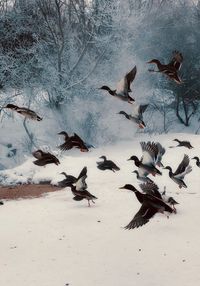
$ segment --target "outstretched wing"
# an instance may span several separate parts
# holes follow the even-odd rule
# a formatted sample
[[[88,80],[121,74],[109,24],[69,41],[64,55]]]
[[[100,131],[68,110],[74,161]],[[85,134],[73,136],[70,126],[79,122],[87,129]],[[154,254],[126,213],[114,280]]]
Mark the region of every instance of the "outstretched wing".
[[[141,114],[142,115],[146,110],[148,106],[148,104],[144,105],[140,105],[139,108],[139,114]]]
[[[143,203],[141,207],[129,224],[124,228],[127,229],[132,229],[137,228],[149,222],[150,219],[155,215],[157,211],[156,208],[149,207],[148,204],[144,203]]]
[[[183,160],[182,160],[174,174],[174,177],[181,179],[183,179],[185,175],[191,172],[192,171],[192,167],[190,166],[189,165],[189,159],[188,155],[185,154]]]
[[[182,53],[181,53],[178,51],[174,51],[173,53],[173,57],[170,63],[168,64],[174,67],[177,71],[180,70],[183,60],[183,58]]]
[[[86,176],[87,178],[87,167],[85,166],[81,171],[77,179],[78,181],[81,177]]]
[[[140,187],[144,193],[152,195],[160,199],[162,199],[162,197],[159,191],[159,189],[157,185],[155,183],[151,182],[147,182],[147,183],[140,184]]]
[[[135,78],[137,71],[137,69],[135,65],[134,67],[130,72],[125,75],[127,76],[125,76],[127,81],[128,87],[128,92],[131,92],[130,86],[131,84]]]
[[[76,183],[76,190],[81,191],[88,189],[87,188],[87,183],[85,181],[87,177],[87,175],[86,175],[84,176],[83,176],[80,178],[79,179]]]
[[[140,143],[142,150],[143,154],[142,163],[145,165],[151,166],[156,164],[155,163],[157,156],[158,152],[158,148],[154,142],[150,143],[152,142],[140,142]]]
[[[121,95],[129,97],[128,96],[128,83],[126,77],[123,77],[117,84],[116,90],[116,94],[120,94]]]

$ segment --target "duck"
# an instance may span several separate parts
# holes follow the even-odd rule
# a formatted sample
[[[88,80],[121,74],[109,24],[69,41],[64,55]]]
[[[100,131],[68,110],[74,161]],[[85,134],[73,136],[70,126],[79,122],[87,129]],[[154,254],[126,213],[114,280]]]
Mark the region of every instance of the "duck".
[[[87,187],[87,183],[86,185],[85,180],[87,177],[87,167],[84,167],[81,171],[78,177],[77,178],[71,175],[67,175],[65,172],[59,173],[65,176],[65,179],[61,181],[58,182],[58,186],[61,187],[65,188],[66,187],[70,186],[72,184],[77,184],[79,190],[84,188],[85,190]]]
[[[73,199],[76,201],[80,201],[84,199],[86,199],[88,202],[88,207],[90,207],[90,202],[91,200],[94,204],[95,202],[93,201],[97,199],[97,197],[96,197],[86,190],[77,190],[76,185],[75,187],[72,183],[69,187],[70,187],[72,192],[74,196]]]
[[[199,167],[200,169],[200,159],[196,156],[191,159],[196,160],[196,164],[198,168]]]
[[[138,180],[144,182],[144,183],[149,182],[153,182],[150,178],[146,176],[146,177],[144,176],[140,176],[139,172],[136,170],[135,170],[131,173],[135,173]]]
[[[0,201],[0,205],[4,205],[4,202],[2,201]]]
[[[171,167],[169,166],[164,167],[163,169],[168,169],[169,171],[169,177],[178,185],[181,190],[182,186],[183,188],[187,188],[187,186],[183,180],[186,174],[190,173],[192,171],[192,167],[189,164],[189,159],[188,155],[184,154],[184,157],[178,167],[174,173],[173,172]]]
[[[148,104],[144,105],[137,105],[135,102],[133,105],[133,110],[132,114],[128,114],[124,111],[120,111],[118,114],[124,115],[126,119],[127,119],[133,122],[138,125],[138,127],[142,129],[146,127],[146,126],[143,120],[143,114],[147,108],[148,106]]]
[[[117,84],[117,88],[115,90],[109,89],[111,88],[105,85],[99,88],[102,90],[106,90],[110,95],[119,99],[123,101],[125,101],[131,104],[136,100],[130,96],[129,93],[130,92],[132,91],[130,87],[131,84],[135,78],[137,71],[137,69],[135,65],[134,68],[123,77]]]
[[[121,170],[120,169],[113,161],[109,160],[107,160],[106,156],[103,156],[99,157],[99,159],[103,159],[103,161],[101,162],[97,162],[97,168],[101,170],[110,170],[114,172],[117,171]]]
[[[33,161],[34,164],[38,166],[44,166],[48,164],[54,164],[59,165],[60,163],[60,162],[57,157],[52,154],[48,152],[45,152],[39,149],[38,150],[33,152],[32,155],[38,160]]]
[[[175,141],[179,143],[177,146],[174,147],[185,147],[189,149],[192,149],[193,147],[189,141],[180,141],[179,139],[175,139],[172,141]]]
[[[174,50],[172,59],[169,64],[161,64],[161,62],[157,59],[153,59],[147,62],[149,64],[154,64],[156,65],[158,69],[157,71],[150,69],[148,70],[151,72],[159,72],[164,74],[170,79],[174,81],[178,84],[181,84],[182,82],[181,78],[179,77],[178,72],[180,70],[183,60],[183,55],[179,51],[175,51]]]
[[[18,113],[24,116],[25,118],[37,121],[41,121],[43,118],[37,115],[36,112],[30,109],[23,107],[18,107],[17,105],[11,104],[7,104],[5,107],[5,108],[10,109],[17,112]]]
[[[57,147],[61,150],[64,151],[69,150],[75,147],[76,148],[80,149],[81,152],[88,152],[89,150],[89,148],[87,147],[85,142],[84,142],[75,132],[73,136],[69,136],[67,132],[63,131],[62,131],[57,134],[59,135],[63,135],[64,137],[65,142],[59,146]]]
[[[153,182],[147,182],[139,185],[141,189],[145,194],[149,194],[156,197],[160,199],[162,199],[161,192],[160,194],[159,189],[157,185]]]
[[[157,198],[157,197],[150,194],[144,194],[138,191],[134,186],[130,184],[127,184],[122,187],[118,188],[120,189],[124,189],[129,190],[135,193],[136,197],[141,204],[141,206],[139,210],[135,215],[128,225],[124,226],[126,227],[124,228],[129,230],[132,229],[137,228],[144,225],[149,222],[150,219],[157,213],[164,213],[164,211],[171,213],[175,211],[161,199]]]
[[[162,195],[162,197],[163,201],[171,206],[172,206],[172,209],[173,207],[175,213],[177,213],[177,211],[175,207],[175,205],[179,204],[173,197],[169,196],[166,195],[166,188],[165,186],[164,190],[161,195]]]
[[[156,168],[156,164],[159,152],[157,144],[153,142],[140,142],[141,147],[142,149],[143,155],[140,161],[137,156],[132,156],[127,160],[133,160],[140,174],[140,176],[145,177],[150,174],[151,174],[154,176],[158,175],[162,175],[162,173]]]

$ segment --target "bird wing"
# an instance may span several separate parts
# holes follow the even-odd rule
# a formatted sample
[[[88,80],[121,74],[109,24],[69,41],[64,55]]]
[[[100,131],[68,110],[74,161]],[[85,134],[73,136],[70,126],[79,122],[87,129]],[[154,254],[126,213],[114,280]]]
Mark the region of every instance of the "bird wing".
[[[85,175],[80,178],[79,179],[76,183],[75,186],[76,184],[76,190],[81,191],[85,190],[86,188],[87,190],[87,183],[85,181],[87,177],[87,175]]]
[[[124,77],[117,83],[116,94],[120,94],[121,95],[129,97],[128,96],[128,84],[126,76]]]
[[[138,173],[140,177],[148,177],[146,176],[150,173],[145,170],[146,169],[140,168],[138,168]]]
[[[156,208],[150,207],[147,203],[143,203],[141,207],[129,224],[124,228],[127,229],[132,229],[137,228],[149,222],[149,219],[153,217],[156,213],[157,212]]]
[[[77,195],[73,197],[73,200],[78,201],[80,201],[84,199],[85,198]]]
[[[130,91],[130,86],[133,81],[135,78],[137,71],[137,69],[135,65],[134,67],[131,71],[127,73],[125,77],[126,77],[127,82],[128,86],[128,91]]]
[[[157,165],[158,163],[158,166],[163,166],[162,162],[161,164],[162,157],[165,153],[166,152],[165,148],[163,148],[161,144],[157,142],[156,144],[158,151],[157,156],[155,161]]]
[[[162,199],[162,197],[159,191],[159,189],[157,185],[155,183],[151,182],[147,182],[147,183],[140,184],[140,187],[144,193],[152,195],[160,199]]]
[[[188,155],[185,154],[183,160],[182,160],[174,174],[174,177],[177,178],[181,179],[185,177],[184,176],[188,173],[192,171],[191,165],[190,167],[189,165],[189,159]]]
[[[70,140],[67,141],[62,144],[58,146],[59,149],[63,151],[68,150],[70,150],[72,147]]]
[[[144,113],[148,106],[148,104],[144,105],[140,105],[139,108],[139,114],[143,115],[142,114]]]
[[[83,140],[75,133],[74,134],[71,138],[71,141],[75,143],[75,142],[79,142],[84,144]]]
[[[177,71],[180,70],[183,60],[183,57],[181,53],[177,51],[174,51],[173,53],[173,57],[170,63],[169,64],[169,65],[174,67]]]
[[[133,106],[131,116],[132,114],[132,116],[137,118],[139,116],[140,110],[140,106],[138,104],[134,103],[132,104]]]
[[[155,165],[155,161],[157,156],[158,150],[156,149],[158,149],[155,143],[153,142],[154,143],[149,142],[145,143],[147,142],[140,142],[140,143],[142,150],[143,153],[142,162],[144,165]]]
[[[35,151],[31,154],[37,159],[41,159],[43,154],[44,153],[40,150],[36,150],[38,151]]]
[[[78,181],[81,177],[86,176],[87,178],[87,167],[85,166],[81,171],[77,179]]]

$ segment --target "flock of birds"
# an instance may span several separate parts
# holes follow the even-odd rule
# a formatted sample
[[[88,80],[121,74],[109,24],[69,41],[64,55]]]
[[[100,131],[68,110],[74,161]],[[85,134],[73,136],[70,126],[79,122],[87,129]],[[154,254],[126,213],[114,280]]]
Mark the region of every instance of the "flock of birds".
[[[132,160],[137,168],[134,172],[138,180],[142,182],[140,185],[142,192],[138,191],[133,185],[127,184],[119,189],[125,189],[134,192],[137,199],[142,205],[129,224],[124,228],[129,229],[136,228],[145,224],[157,213],[162,213],[165,211],[171,213],[176,213],[175,205],[178,204],[173,197],[166,196],[166,191],[160,193],[158,186],[148,177],[150,173],[152,176],[163,175],[159,168],[167,169],[169,172],[169,177],[181,188],[187,188],[184,179],[185,175],[191,172],[192,168],[189,164],[189,156],[185,155],[174,173],[170,166],[163,167],[162,158],[166,150],[159,142],[140,142],[143,156],[139,159],[136,155],[132,156],[127,160]],[[137,105],[134,98],[129,95],[131,91],[131,84],[135,78],[137,71],[136,66],[121,79],[114,90],[105,85],[99,88],[106,91],[112,96],[129,103],[133,104],[133,110],[132,114],[128,114],[124,111],[120,111],[119,114],[124,115],[126,119],[133,121],[140,128],[144,128],[145,124],[143,120],[143,114],[149,105]],[[87,190],[88,187],[86,182],[87,174],[87,167],[84,167],[77,178],[64,172],[60,173],[66,178],[58,183],[61,188],[70,187],[75,201],[80,201],[84,199],[88,200],[88,206],[90,206],[90,202],[94,203],[97,198]],[[155,59],[148,62],[150,64],[156,64],[158,70],[148,70],[151,72],[159,72],[166,75],[170,79],[174,81],[178,84],[183,83],[178,74],[182,64],[183,58],[181,52],[175,51],[169,64],[161,64],[159,60]],[[61,151],[65,151],[76,148],[83,152],[88,152],[93,146],[87,143],[75,133],[71,137],[67,132],[63,131],[57,134],[64,136],[64,142],[58,147]],[[60,162],[57,157],[49,152],[45,152],[39,149],[31,153],[36,159],[33,163],[38,166],[44,166],[48,164],[55,164],[59,166]],[[24,107],[19,107],[13,104],[9,103],[4,108],[10,109],[22,115],[26,118],[38,121],[43,119],[34,111]],[[113,161],[107,159],[106,156],[101,156],[102,161],[97,162],[97,168],[101,170],[110,170],[114,172],[121,170]],[[175,139],[179,147],[193,148],[189,141],[182,141]],[[196,165],[200,168],[200,161],[198,157],[191,158],[196,160]]]

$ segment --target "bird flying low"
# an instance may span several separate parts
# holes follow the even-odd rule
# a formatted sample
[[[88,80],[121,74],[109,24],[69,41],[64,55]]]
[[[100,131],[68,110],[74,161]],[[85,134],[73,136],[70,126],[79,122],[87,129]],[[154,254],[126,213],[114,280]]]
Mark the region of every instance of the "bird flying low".
[[[121,111],[117,114],[121,114],[125,116],[125,118],[133,122],[138,125],[138,127],[142,129],[146,127],[146,126],[143,120],[143,114],[147,108],[148,106],[148,104],[144,105],[137,105],[135,102],[133,105],[133,109],[132,114],[128,114],[124,111]]]
[[[77,148],[80,149],[81,152],[88,152],[89,150],[89,148],[85,145],[87,145],[75,132],[74,135],[70,136],[69,136],[67,132],[63,131],[59,133],[57,134],[59,135],[63,135],[64,137],[65,142],[59,146],[57,147],[61,150],[64,151],[69,150],[73,148]]]
[[[39,149],[39,150],[33,152],[32,155],[38,160],[33,161],[34,164],[40,166],[44,166],[48,164],[53,164],[53,163],[57,165],[61,164],[60,163],[60,162],[57,157],[52,154],[48,152],[45,152]]]
[[[41,117],[36,114],[36,112],[30,109],[23,107],[19,107],[15,105],[11,104],[7,104],[5,107],[5,108],[10,109],[13,111],[14,111],[28,119],[39,121],[43,120],[42,119]]]
[[[132,91],[130,87],[131,84],[135,78],[137,71],[136,65],[132,70],[125,75],[117,84],[117,86],[115,90],[109,89],[111,88],[105,85],[100,88],[100,89],[105,90],[112,96],[113,96],[123,101],[125,101],[132,104],[135,100],[135,99],[130,96],[129,93]]]
[[[156,65],[158,69],[157,71],[150,69],[148,70],[151,72],[159,72],[164,74],[170,79],[176,82],[177,84],[181,84],[182,82],[181,78],[179,77],[178,72],[180,69],[183,61],[183,57],[182,55],[179,51],[175,51],[174,50],[172,59],[169,64],[161,64],[159,60],[157,59],[153,59],[146,63],[151,64],[156,64]]]
[[[121,170],[120,169],[113,161],[109,160],[107,160],[106,156],[102,156],[98,158],[103,159],[103,161],[99,162],[97,162],[97,168],[101,170],[110,170],[114,172],[117,171]]]

